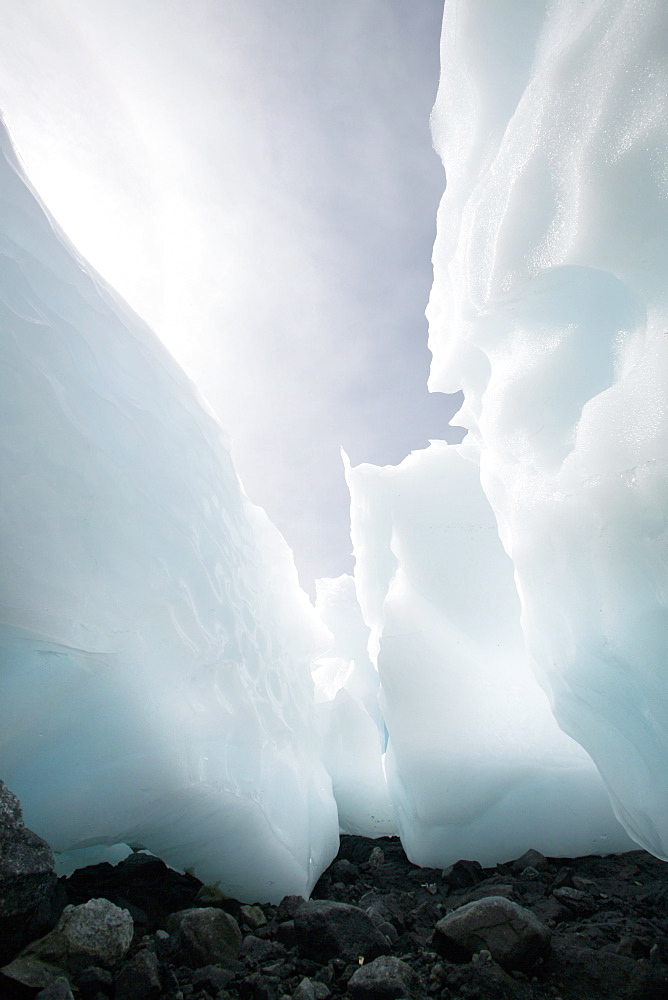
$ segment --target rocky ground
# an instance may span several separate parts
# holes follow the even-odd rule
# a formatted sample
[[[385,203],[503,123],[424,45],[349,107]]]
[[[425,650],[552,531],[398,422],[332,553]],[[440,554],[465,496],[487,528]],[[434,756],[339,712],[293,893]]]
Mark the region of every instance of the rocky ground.
[[[237,1000],[394,1000],[425,997],[476,1000],[575,1000],[668,1000],[668,865],[639,850],[618,856],[553,859],[531,851],[516,861],[486,870],[465,859],[443,871],[417,868],[408,862],[398,840],[343,837],[338,857],[320,879],[309,902],[289,896],[278,905],[245,905],[206,887],[190,875],[180,875],[148,855],[136,854],[115,867],[105,864],[83,869],[51,886],[48,905],[25,933],[42,935],[16,956],[5,951],[0,981],[0,997],[51,1000]],[[64,904],[69,905],[52,931]]]

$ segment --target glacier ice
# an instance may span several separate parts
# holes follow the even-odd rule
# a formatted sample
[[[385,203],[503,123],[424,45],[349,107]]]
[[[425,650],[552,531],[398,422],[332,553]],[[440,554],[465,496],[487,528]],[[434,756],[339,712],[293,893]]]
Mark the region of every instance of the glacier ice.
[[[0,137],[0,334],[3,342],[0,523],[5,560],[0,618],[0,774],[22,799],[27,823],[59,849],[123,852],[136,843],[244,898],[279,899],[286,891],[307,893],[336,850],[337,830],[372,835],[398,832],[414,862],[437,866],[464,856],[492,864],[535,848],[556,856],[627,849],[635,842],[668,858],[668,702],[665,679],[668,648],[668,306],[665,280],[668,232],[666,13],[661,0],[561,0],[551,3],[445,0],[441,75],[433,122],[434,140],[448,177],[439,212],[430,305],[431,389],[466,393],[458,421],[469,433],[459,447],[435,441],[394,468],[346,464],[356,575],[318,582],[316,609],[299,589],[288,546],[239,485],[219,425],[152,334],[76,255],[26,182],[4,131]]]
[[[515,573],[527,650],[561,727],[588,751],[604,779],[618,817],[637,842],[661,857],[668,858],[668,574],[668,287],[665,280],[668,255],[668,64],[666,58],[666,8],[662,0],[598,0],[540,5],[519,2],[492,13],[485,0],[446,0],[442,42],[442,76],[433,120],[435,143],[447,170],[447,187],[439,211],[430,309],[431,389],[463,388],[467,399],[457,421],[469,429],[460,453],[479,463],[481,480]]]
[[[433,441],[428,449],[413,453],[397,467],[358,466],[346,469],[351,496],[351,526],[356,562],[356,584],[379,672],[381,705],[389,736],[386,758],[388,787],[402,841],[411,861],[426,866],[446,865],[466,856],[490,865],[522,855],[530,846],[552,857],[630,849],[633,844],[614,817],[600,777],[586,752],[557,727],[546,697],[528,667],[520,625],[520,606],[513,580],[513,565],[500,543],[495,517],[480,485],[479,469],[453,446]]]
[[[2,425],[1,429],[3,574],[1,603],[0,756],[3,776],[22,801],[27,823],[59,850],[101,843],[139,843],[178,867],[191,867],[203,878],[245,898],[280,899],[286,892],[307,893],[338,847],[337,815],[329,778],[319,759],[309,661],[326,647],[328,635],[298,584],[290,551],[262,511],[251,505],[240,486],[217,423],[158,340],[75,254],[26,182],[4,129],[0,137],[0,334],[2,338]]]
[[[369,631],[363,619],[352,576],[344,575],[334,579],[319,579],[316,586],[316,610],[333,637],[327,653],[314,662],[316,713],[322,759],[331,777],[341,832],[370,837],[393,835],[397,832],[393,805],[388,791],[383,761],[387,733],[379,702],[379,677],[368,653]]]
[[[440,87],[433,118],[434,140],[446,168],[447,186],[439,211],[430,306],[431,389],[465,393],[465,403],[456,419],[469,433],[460,447],[435,442],[395,467],[347,466],[357,595],[371,634],[368,647],[379,671],[379,697],[389,737],[384,764],[398,831],[413,862],[444,865],[465,854],[489,863],[518,855],[530,845],[550,855],[629,849],[632,838],[660,857],[668,857],[668,750],[666,672],[668,661],[668,322],[665,278],[668,230],[666,6],[632,0],[542,5],[520,2],[492,8],[485,0],[447,0],[444,11]]]

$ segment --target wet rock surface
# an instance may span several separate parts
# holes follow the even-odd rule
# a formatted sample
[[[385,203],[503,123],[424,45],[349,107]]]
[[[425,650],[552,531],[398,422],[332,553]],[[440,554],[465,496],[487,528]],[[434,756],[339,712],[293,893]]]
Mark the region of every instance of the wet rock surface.
[[[28,942],[44,933],[53,925],[65,903],[65,897],[52,870],[54,862],[52,851],[48,844],[24,825],[20,801],[4,783],[0,780],[0,966]]]
[[[67,903],[76,907],[93,899],[107,899],[132,917],[133,939],[127,952],[110,963],[94,953],[88,962],[68,963],[49,953],[48,978],[31,982],[12,980],[10,963],[0,974],[0,997],[72,997],[76,1000],[386,1000],[430,998],[478,1000],[668,1000],[668,865],[641,851],[602,857],[554,860],[531,851],[515,861],[487,869],[465,858],[443,871],[417,868],[408,862],[398,840],[343,837],[337,859],[319,881],[310,902],[287,896],[278,906],[230,899],[189,875],[176,874],[158,860],[138,853],[116,866],[96,865],[59,881]],[[469,936],[444,947],[444,930],[463,919]],[[44,952],[32,945],[28,955]]]

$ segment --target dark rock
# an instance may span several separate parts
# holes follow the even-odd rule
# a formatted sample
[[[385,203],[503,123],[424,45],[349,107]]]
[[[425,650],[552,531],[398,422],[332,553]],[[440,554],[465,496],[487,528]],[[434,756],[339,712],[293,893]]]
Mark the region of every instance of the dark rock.
[[[260,963],[281,957],[285,954],[285,947],[281,943],[259,938],[253,935],[248,935],[243,939],[240,951],[240,956],[251,963]]]
[[[382,921],[377,924],[378,929],[393,945],[398,939],[398,933],[393,924],[386,921]]]
[[[115,989],[115,1000],[157,1000],[161,994],[161,985],[158,960],[154,952],[143,948],[134,955],[132,959],[125,963],[116,978]]]
[[[276,918],[279,923],[293,919],[298,909],[306,903],[302,896],[294,895],[289,895],[284,897],[278,905],[276,912]]]
[[[20,955],[5,966],[0,973],[0,981],[4,986],[2,995],[4,1000],[4,996],[19,996],[34,997],[38,991],[47,987],[63,975],[63,969],[32,956],[23,957]]]
[[[281,994],[280,985],[280,977],[269,975],[259,971],[246,977],[241,985],[240,994],[243,1000],[271,1000],[277,1000]]]
[[[552,894],[557,900],[571,910],[574,914],[581,915],[587,915],[596,911],[596,904],[592,898],[586,893],[581,890],[565,886],[562,887],[553,889]]]
[[[353,883],[359,876],[359,868],[346,859],[342,859],[334,862],[330,868],[330,873],[332,878],[345,884]]]
[[[546,924],[550,921],[557,923],[562,921],[571,919],[574,912],[565,906],[551,895],[532,906],[532,911],[539,920]]]
[[[547,949],[550,939],[550,931],[530,911],[503,897],[496,896],[469,903],[448,914],[437,923],[433,939],[434,949],[444,957],[453,961],[462,961],[463,955],[469,956],[482,949],[488,950],[495,961],[507,969],[528,969]]]
[[[389,951],[388,938],[396,938],[391,951],[418,977],[415,996],[440,1000],[581,1000],[664,1000],[668,995],[668,865],[638,849],[626,855],[547,860],[533,855],[489,870],[462,863],[449,870],[454,879],[469,883],[456,889],[441,880],[439,871],[418,868],[407,860],[398,841],[343,837],[337,861],[321,878],[314,892],[324,897],[308,904],[299,896],[286,898],[278,907],[241,902],[172,871],[150,855],[133,855],[121,880],[118,866],[103,865],[81,871],[68,880],[87,893],[94,884],[106,886],[95,898],[113,896],[128,923],[133,915],[135,949],[114,970],[120,995],[131,992],[143,975],[137,965],[148,962],[159,975],[161,993],[152,978],[136,993],[174,1000],[321,1000],[350,998],[374,963],[373,955],[363,953],[354,921],[350,945],[333,958],[296,947],[295,916],[302,910],[340,900],[347,915],[362,911]],[[472,949],[459,946],[460,965],[439,957],[430,949],[434,927],[449,909],[452,917],[470,902],[490,902],[489,896],[507,896],[554,926],[553,944],[531,968],[503,970],[484,943],[477,941]],[[235,916],[247,929],[239,957],[198,967],[203,956],[186,955],[179,927],[191,910]],[[0,1000],[30,1000],[63,976],[63,969],[30,955],[12,967],[19,979],[0,975]],[[81,1000],[113,1000],[113,976],[98,965],[72,972],[72,993]],[[381,846],[384,860],[377,868],[368,863],[372,848]],[[195,897],[201,903],[211,899],[210,907],[193,907]],[[402,994],[410,1000],[409,988],[403,985]],[[401,1000],[390,986],[391,1000]]]
[[[66,907],[53,931],[28,945],[16,959],[4,967],[4,972],[24,983],[48,985],[54,980],[52,969],[68,970],[73,973],[92,965],[112,966],[121,961],[129,949],[133,935],[133,924],[130,915],[105,899],[99,899],[77,906]]]
[[[638,962],[628,956],[594,951],[556,935],[549,953],[546,957],[543,975],[547,974],[561,985],[565,995],[578,997],[603,998],[631,997],[635,1000],[663,1000],[668,994],[668,970],[663,966],[656,966],[648,962]]]
[[[30,941],[44,934],[54,926],[65,904],[64,894],[59,891],[57,876],[52,871],[54,862],[52,850],[44,840],[25,827],[20,803],[17,797],[0,780],[0,966],[9,961]]]
[[[234,978],[234,973],[230,970],[224,969],[214,965],[209,965],[201,968],[195,971],[192,976],[192,985],[195,990],[204,990],[212,996],[215,997],[219,992],[227,987]]]
[[[99,994],[111,996],[113,992],[113,977],[109,971],[98,967],[92,966],[78,973],[74,978],[74,984],[83,1000],[91,1000]]]
[[[293,993],[292,1000],[326,1000],[331,994],[331,990],[323,983],[315,979],[311,979],[304,977]]]
[[[239,927],[235,919],[223,910],[211,907],[186,910],[173,915],[173,920],[178,928],[179,939],[186,963],[194,967],[219,963],[224,964],[238,957],[242,939]]]
[[[296,938],[300,954],[315,961],[325,963],[330,959],[339,957],[349,961],[357,961],[360,957],[370,960],[388,952],[390,948],[387,938],[377,929],[369,916],[360,908],[342,903],[323,901],[311,901],[298,909],[294,917]]]
[[[467,903],[495,896],[502,896],[508,899],[512,899],[516,895],[514,885],[498,882],[491,880],[488,882],[460,895],[455,905],[459,907]],[[448,908],[452,905],[450,898],[448,900]]]
[[[445,970],[444,981],[447,991],[446,996],[469,997],[479,1000],[532,1000],[534,993],[523,983],[516,981],[493,960],[489,959],[455,967],[450,966]]]
[[[74,1000],[70,985],[66,978],[61,977],[53,981],[51,985],[40,991],[37,995],[36,1000]]]
[[[288,920],[279,924],[276,931],[276,939],[288,948],[295,946],[296,944],[296,937],[294,920]]]
[[[555,898],[563,902],[567,905],[580,903],[586,899],[586,894],[580,890],[567,886],[554,889],[553,894]]]
[[[239,918],[250,930],[256,930],[267,924],[267,919],[261,907],[257,905],[240,905]]]
[[[384,920],[392,924],[400,934],[405,928],[405,913],[395,893],[382,894],[372,891],[368,891],[359,899],[359,906],[368,912],[372,910]]]
[[[544,872],[550,868],[550,864],[547,858],[539,852],[532,849],[530,849],[509,865],[511,871],[520,874],[529,866],[539,872]]]
[[[452,891],[455,891],[468,888],[475,885],[484,878],[482,866],[477,861],[460,860],[444,869],[442,873],[442,878]]]
[[[348,990],[355,1000],[394,1000],[415,995],[418,991],[419,983],[417,975],[406,962],[392,956],[382,956],[362,966],[353,974],[348,983]]]
[[[84,903],[92,898],[105,898],[123,908],[128,908],[143,929],[152,932],[165,924],[169,914],[192,907],[203,883],[189,874],[181,874],[171,869],[160,859],[148,854],[137,852],[115,866],[105,863],[78,870],[68,877],[61,879],[61,884],[67,895],[67,901],[72,904]]]

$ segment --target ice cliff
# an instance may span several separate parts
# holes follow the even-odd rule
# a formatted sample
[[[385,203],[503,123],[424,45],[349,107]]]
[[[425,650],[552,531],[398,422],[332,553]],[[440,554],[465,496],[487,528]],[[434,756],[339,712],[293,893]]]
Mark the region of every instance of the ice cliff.
[[[442,44],[442,77],[433,121],[435,141],[446,168],[448,185],[439,212],[430,313],[431,389],[464,388],[467,403],[457,419],[470,430],[461,454],[479,462],[482,485],[493,510],[521,599],[523,633],[532,667],[547,692],[559,724],[591,754],[610,793],[616,814],[639,844],[668,858],[668,295],[668,17],[662,0],[592,0],[580,3],[490,5],[482,0],[446,2]]]
[[[309,661],[326,646],[327,634],[298,585],[289,549],[263,513],[251,505],[241,489],[218,425],[157,339],[78,257],[28,186],[3,128],[0,138],[0,334],[2,342],[1,510],[3,561],[1,610],[0,765],[4,779],[22,800],[27,823],[45,836],[56,850],[104,841],[141,843],[179,867],[193,867],[204,880],[222,881],[227,891],[250,898],[280,898],[287,892],[306,893],[336,851],[338,826],[330,779],[318,759]]]
[[[460,447],[434,442],[396,467],[347,466],[356,578],[320,581],[315,611],[300,591],[285,542],[243,494],[216,422],[150,332],[77,257],[26,183],[4,133],[0,163],[0,334],[2,338],[2,673],[0,677],[0,775],[22,799],[27,823],[58,849],[98,841],[137,842],[246,898],[276,899],[286,892],[307,892],[336,849],[337,827],[368,834],[398,831],[413,861],[436,866],[467,856],[490,864],[533,848],[555,855],[626,849],[635,841],[668,858],[668,573],[668,170],[668,20],[662,0],[445,1],[442,72],[432,131],[447,174],[434,253],[434,287],[429,307],[432,390],[466,392],[458,422],[469,430]]]
[[[442,72],[432,131],[447,174],[434,251],[434,285],[429,307],[432,390],[465,392],[465,405],[454,421],[469,430],[459,448],[435,442],[394,468],[348,467],[356,591],[371,638],[388,736],[385,771],[399,831],[411,860],[435,866],[468,854],[488,863],[515,856],[530,845],[550,855],[624,849],[631,837],[658,856],[668,857],[668,750],[666,674],[668,663],[668,328],[666,274],[668,227],[667,15],[663,3],[629,1],[490,4],[485,0],[445,0],[441,55]]]

